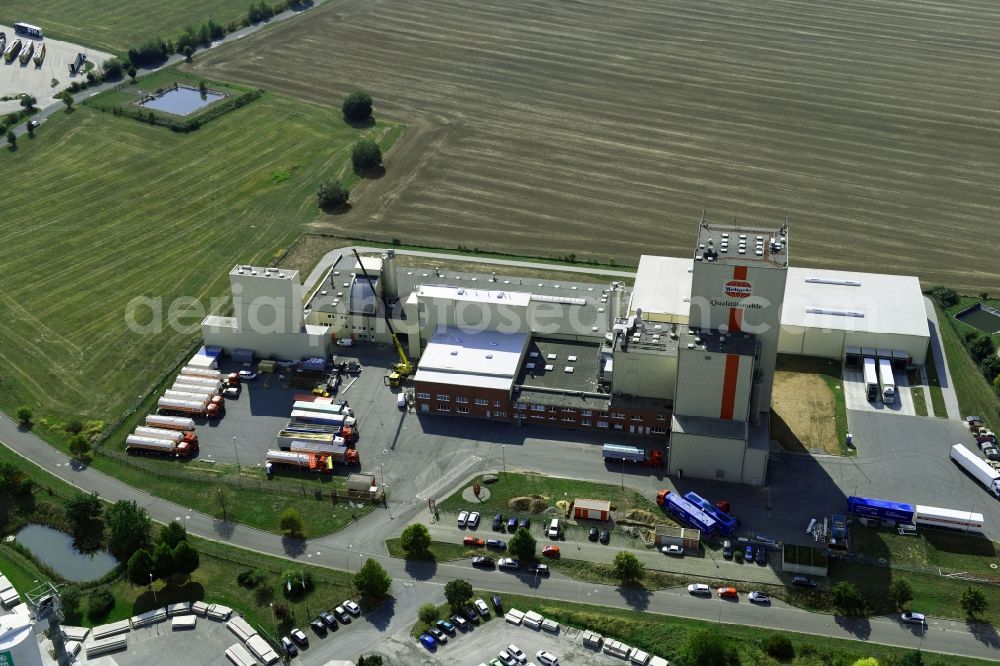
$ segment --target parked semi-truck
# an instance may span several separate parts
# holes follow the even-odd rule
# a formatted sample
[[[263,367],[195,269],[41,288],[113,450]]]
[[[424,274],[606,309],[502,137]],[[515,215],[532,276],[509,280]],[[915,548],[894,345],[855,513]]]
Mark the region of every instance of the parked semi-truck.
[[[333,425],[289,422],[282,429],[293,432],[324,433],[331,433],[339,436],[342,426]]]
[[[126,439],[126,451],[130,453],[150,455],[161,455],[181,457],[190,457],[198,451],[197,441],[191,442],[183,441],[179,442],[163,439],[133,435],[128,435]]]
[[[134,430],[133,434],[137,436],[173,441],[177,443],[182,442],[196,443],[198,440],[197,435],[192,431],[186,431],[175,430],[145,426],[139,426]]]
[[[684,499],[691,503],[716,520],[717,524],[718,530],[723,536],[730,536],[735,532],[739,524],[737,520],[704,498],[691,491],[684,495]]]
[[[882,399],[885,404],[893,404],[896,400],[896,395],[897,391],[895,381],[893,374],[892,363],[889,359],[879,359],[878,366],[879,381],[881,389],[881,395]]]
[[[184,415],[212,417],[218,416],[221,411],[220,405],[215,403],[194,401],[179,400],[163,397],[158,400],[157,406],[160,414],[177,416]]]
[[[955,529],[971,532],[981,533],[983,529],[983,515],[979,513],[918,505],[915,512],[914,523],[918,526]]]
[[[340,414],[322,413],[313,411],[299,410],[292,410],[290,415],[291,421],[299,423],[308,423],[323,424],[345,426],[352,426],[356,423],[354,418],[345,414]]]
[[[863,358],[863,366],[864,378],[866,386],[866,397],[869,402],[873,402],[878,399],[879,391],[879,385],[877,369],[877,362],[875,358],[869,357]]]
[[[353,413],[347,405],[341,403],[339,404],[296,401],[293,405],[293,411],[309,411],[329,414],[353,416]]]
[[[217,382],[208,383],[188,382],[178,380],[171,386],[171,390],[186,391],[192,391],[202,393],[217,394],[221,393],[220,387]],[[184,378],[187,379],[195,379],[193,378]]]
[[[913,505],[885,500],[852,496],[849,495],[847,512],[856,515],[868,518],[888,520],[900,522],[912,522],[915,510]]]
[[[331,433],[309,433],[295,432],[283,430],[278,433],[275,440],[278,448],[285,449],[289,448],[294,442],[309,442],[334,446],[341,446],[346,445],[346,440],[343,438]]]
[[[174,381],[175,385],[194,386],[200,386],[217,393],[223,388],[223,382],[205,377],[187,376],[181,376]]]
[[[146,426],[173,430],[188,431],[193,431],[196,425],[193,419],[187,417],[173,416],[169,416],[154,414],[146,415],[145,422]]]
[[[323,454],[309,453],[300,453],[278,450],[268,450],[266,454],[266,467],[269,473],[272,467],[288,467],[315,472],[325,473],[333,470],[333,461],[331,457]]]
[[[708,536],[718,530],[718,522],[710,515],[697,506],[678,495],[667,490],[660,490],[657,495],[657,502],[665,511],[698,529]]]
[[[355,465],[360,464],[359,454],[355,449],[351,449],[343,445],[330,444],[310,441],[295,440],[288,446],[288,450],[299,453],[316,453],[330,456],[335,463],[346,465]]]
[[[169,389],[164,392],[163,397],[180,400],[204,402],[207,403],[212,402],[216,402],[216,398],[222,399],[221,396],[215,396],[205,393],[199,393],[180,391]]]
[[[961,444],[955,444],[951,449],[950,455],[951,459],[998,498],[1000,498],[1000,473],[989,465],[982,459]]]
[[[662,452],[655,448],[650,454],[643,448],[634,446],[611,443],[604,443],[602,452],[605,461],[615,461],[620,462],[624,460],[625,462],[650,466],[658,466],[662,465]]]

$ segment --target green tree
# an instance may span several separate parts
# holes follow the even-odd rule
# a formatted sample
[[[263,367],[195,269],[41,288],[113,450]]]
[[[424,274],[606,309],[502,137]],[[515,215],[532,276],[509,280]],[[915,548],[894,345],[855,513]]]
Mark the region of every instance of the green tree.
[[[183,48],[183,54],[186,62],[191,62],[194,50],[189,44]]]
[[[994,391],[998,394],[1000,394],[1000,375],[996,376],[993,381],[993,385]]]
[[[990,336],[985,334],[979,334],[969,345],[969,350],[974,359],[980,362],[994,354],[995,350],[995,346]]]
[[[17,142],[17,138],[13,130],[8,130],[6,136],[8,144],[11,149],[16,149]],[[29,423],[22,423],[22,425],[30,425],[30,421]]]
[[[382,155],[381,150],[377,144],[370,138],[364,138],[354,144],[352,151],[352,164],[355,172],[362,173],[378,168],[382,162]]]
[[[154,578],[166,580],[175,573],[175,566],[172,549],[166,543],[160,543],[155,548],[152,554],[153,571]]]
[[[301,513],[297,510],[293,508],[286,508],[279,517],[279,527],[286,536],[302,538],[304,535],[304,522]]]
[[[406,557],[412,559],[420,559],[428,557],[431,538],[429,531],[425,525],[419,523],[415,523],[405,528],[401,534],[400,539],[401,546],[406,554]]]
[[[30,110],[34,109],[37,100],[33,95],[25,94],[21,96],[20,102],[20,106],[26,110]]]
[[[135,501],[120,500],[106,511],[106,520],[109,530],[109,550],[121,561],[127,561],[138,550],[149,544],[152,523],[146,511],[137,505]]]
[[[78,493],[65,502],[66,515],[77,531],[90,526],[101,518],[103,507],[97,492],[88,493]]]
[[[900,579],[895,579],[889,585],[887,591],[887,595],[894,603],[897,609],[902,609],[909,602],[913,599],[913,595],[912,588],[906,580]]]
[[[149,552],[143,548],[134,552],[127,562],[127,573],[129,581],[134,585],[142,585],[151,584],[150,575],[154,573],[154,566],[153,559]]]
[[[988,606],[988,600],[982,591],[976,587],[969,586],[962,594],[960,600],[960,605],[970,618],[979,616],[987,610]]]
[[[864,600],[861,594],[853,583],[843,581],[833,586],[830,591],[831,600],[836,608],[846,615],[852,615],[859,614],[863,610]]]
[[[161,529],[158,536],[158,542],[167,544],[171,549],[176,548],[176,546],[187,538],[186,528],[177,521],[173,521]]]
[[[953,289],[940,285],[933,287],[929,292],[932,298],[938,302],[943,308],[947,308],[958,303],[960,298],[957,292]]]
[[[173,568],[175,573],[184,575],[189,577],[200,565],[200,554],[186,540],[178,542],[172,551]],[[168,546],[165,543],[160,546]]]
[[[444,594],[449,606],[453,612],[458,613],[466,605],[473,595],[473,588],[468,581],[461,579],[455,579],[447,583],[445,587]]]
[[[984,359],[982,362],[982,371],[987,380],[992,383],[996,377],[1000,376],[1000,357],[994,354],[992,354]]]
[[[691,632],[686,640],[683,651],[685,666],[739,666],[739,659],[735,651],[723,637],[713,630],[702,629]]]
[[[79,588],[72,586],[67,586],[60,591],[60,598],[61,608],[66,622],[72,624],[78,623],[81,618],[81,608],[82,596]]]
[[[128,68],[127,73],[132,82],[134,82],[136,78],[137,74],[137,70],[134,66],[130,65]]]
[[[115,606],[116,600],[113,594],[107,588],[101,588],[91,594],[88,603],[88,616],[91,621],[99,621],[106,617]]]
[[[775,659],[784,661],[791,660],[795,655],[794,647],[788,637],[782,634],[772,634],[765,640],[764,647],[766,653]]]
[[[117,58],[110,58],[103,63],[102,68],[105,80],[116,80],[122,77],[124,66],[121,60]]]
[[[83,430],[84,426],[83,422],[79,419],[74,418],[70,420],[65,424],[64,429],[67,433],[74,434],[80,434]]]
[[[537,544],[535,539],[527,529],[519,528],[509,542],[508,547],[509,552],[515,557],[525,560],[533,560],[536,556],[536,550]]]
[[[349,198],[349,191],[337,178],[323,182],[317,190],[317,204],[321,209],[328,210],[335,210],[346,205]]]
[[[342,104],[342,111],[345,119],[349,122],[361,122],[369,119],[372,114],[372,98],[368,93],[361,91],[356,91],[351,93],[347,96]]]
[[[91,451],[91,445],[87,437],[81,434],[77,434],[72,437],[69,442],[69,450],[75,459],[82,461],[85,460]]]
[[[641,581],[644,575],[644,565],[634,554],[627,551],[621,551],[614,557],[614,571],[615,575],[623,585],[634,585]]]
[[[354,585],[365,600],[376,601],[386,598],[391,587],[392,579],[384,568],[375,559],[368,559],[354,577]]]
[[[16,409],[16,417],[19,424],[23,427],[27,427],[32,424],[33,416],[33,412],[32,408],[26,405],[22,405]],[[12,145],[16,145],[16,137],[12,141],[13,131],[8,131],[8,142]]]
[[[418,610],[418,619],[425,624],[430,624],[439,619],[439,614],[437,606],[431,603],[427,603],[420,606]]]

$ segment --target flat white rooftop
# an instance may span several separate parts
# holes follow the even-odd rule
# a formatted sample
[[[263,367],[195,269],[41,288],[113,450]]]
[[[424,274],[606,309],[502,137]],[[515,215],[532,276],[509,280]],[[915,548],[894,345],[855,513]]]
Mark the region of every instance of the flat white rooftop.
[[[489,330],[480,332],[465,332],[456,328],[446,328],[438,331],[431,336],[419,362],[419,371],[505,378],[512,381],[519,371],[521,357],[527,345],[528,335],[524,333],[501,333]]]
[[[418,285],[415,291],[419,297],[423,297],[457,301],[463,301],[485,303],[495,303],[523,307],[527,307],[531,298],[531,294],[527,292],[500,290],[491,290],[452,286],[436,285]]]
[[[684,258],[641,255],[629,308],[630,314],[640,309],[645,313],[689,317],[690,299],[692,284],[693,259]]]
[[[249,275],[264,278],[270,278],[284,280],[293,280],[299,283],[299,271],[295,270],[266,267],[257,267],[249,265],[237,265],[231,271],[230,275]]]

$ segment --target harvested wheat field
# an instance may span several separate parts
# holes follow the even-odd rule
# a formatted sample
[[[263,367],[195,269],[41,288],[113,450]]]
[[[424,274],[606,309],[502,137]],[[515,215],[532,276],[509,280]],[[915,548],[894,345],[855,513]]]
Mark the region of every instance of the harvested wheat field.
[[[787,211],[793,228],[793,260],[799,265],[909,273],[971,291],[994,287],[997,273],[991,262],[968,262],[964,247],[1000,243],[1000,114],[1000,44],[1000,4],[984,0],[784,1],[692,3],[668,0],[579,1],[351,0],[325,4],[292,21],[197,58],[193,68],[216,79],[241,81],[338,106],[347,91],[363,87],[375,97],[377,114],[407,123],[410,128],[387,161],[388,175],[358,191],[353,213],[316,223],[325,232],[431,245],[497,248],[521,254],[563,255],[634,261],[640,252],[683,253],[691,249],[701,208],[712,218],[778,223]]]

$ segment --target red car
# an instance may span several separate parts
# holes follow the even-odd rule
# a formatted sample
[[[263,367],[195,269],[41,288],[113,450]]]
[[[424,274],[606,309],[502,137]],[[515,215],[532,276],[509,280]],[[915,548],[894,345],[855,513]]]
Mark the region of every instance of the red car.
[[[560,558],[560,551],[558,546],[551,545],[549,546],[545,546],[542,551],[542,555],[546,557],[553,558]]]
[[[717,589],[718,597],[727,598],[737,598],[738,596],[737,588],[729,586],[731,587],[721,587]]]
[[[468,536],[463,539],[463,545],[468,546],[472,546],[481,547],[485,545],[485,541],[483,539],[471,536]]]

